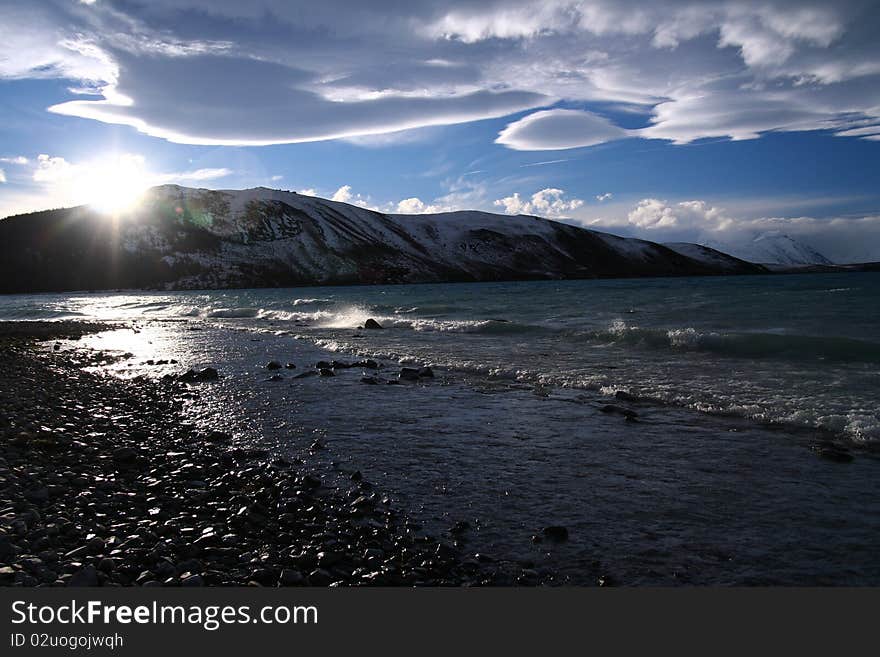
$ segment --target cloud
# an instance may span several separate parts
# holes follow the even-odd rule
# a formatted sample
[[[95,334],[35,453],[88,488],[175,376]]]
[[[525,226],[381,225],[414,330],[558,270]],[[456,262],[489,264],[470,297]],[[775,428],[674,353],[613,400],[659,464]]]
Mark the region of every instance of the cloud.
[[[557,150],[594,145],[626,137],[630,132],[616,126],[601,116],[586,111],[557,109],[536,112],[508,125],[498,135],[496,142],[515,150]]]
[[[33,173],[32,177],[35,182],[46,183],[55,183],[73,178],[81,168],[68,162],[62,157],[57,156],[53,157],[46,154],[39,154],[37,160],[37,165]]]
[[[403,214],[424,214],[448,212],[463,209],[462,207],[456,207],[435,203],[425,203],[417,197],[412,197],[399,201],[396,205],[396,212]]]
[[[382,211],[374,205],[368,196],[365,197],[358,193],[353,193],[351,185],[343,185],[336,190],[332,196],[331,200],[345,203],[376,211]],[[309,192],[314,190],[305,190]]]
[[[5,172],[3,169],[0,169],[0,184],[8,182],[7,181],[7,180]]]
[[[606,193],[600,194],[595,196],[596,200],[601,203],[608,200],[612,199],[613,195],[612,193],[608,192]]]
[[[333,99],[314,79],[314,73],[263,60],[212,54],[166,57],[146,57],[118,52],[119,82],[102,88],[103,100],[75,100],[51,106],[50,112],[131,126],[144,133],[178,143],[233,145],[259,145],[306,142],[380,134],[427,126],[446,125],[502,116],[548,103],[547,97],[528,91],[492,91],[478,90],[450,95],[411,96],[403,94],[387,94],[372,98]]]
[[[679,145],[710,136],[749,140],[770,131],[831,129],[846,137],[876,140],[876,135],[848,132],[880,119],[880,42],[876,39],[877,7],[861,0],[821,3],[810,0],[770,0],[746,3],[732,0],[560,0],[412,1],[405,6],[337,0],[308,5],[281,0],[246,3],[230,0],[155,0],[149,3],[5,3],[0,9],[0,24],[7,28],[0,49],[0,79],[67,79],[74,97],[51,107],[53,112],[137,128],[144,133],[177,142],[197,144],[276,144],[343,138],[374,147],[421,138],[416,129],[533,112],[502,130],[497,143],[519,150],[556,150],[587,146],[627,136],[669,140]],[[650,121],[640,129],[625,129],[592,112],[599,104],[644,112]],[[553,106],[564,98],[566,109]]]
[[[503,208],[505,213],[513,215],[524,214],[533,214],[548,218],[562,218],[570,216],[571,212],[584,205],[584,200],[576,198],[566,198],[564,190],[555,188],[546,188],[534,193],[528,201],[520,197],[518,192],[510,196],[495,200],[494,205]]]
[[[344,185],[338,188],[331,198],[331,200],[341,202],[347,203],[351,201],[353,197],[351,191],[351,185]]]
[[[12,157],[0,157],[0,162],[18,165],[26,165],[29,163],[29,159],[23,156],[16,156]]]
[[[202,168],[191,171],[186,171],[174,173],[158,174],[155,176],[155,180],[160,180],[164,182],[172,182],[185,183],[198,182],[223,178],[231,175],[235,172],[228,168]],[[161,184],[157,182],[153,184]]]
[[[582,217],[579,222],[589,227],[660,242],[689,242],[709,245],[722,250],[734,250],[750,242],[757,236],[769,233],[780,233],[788,235],[810,246],[836,263],[880,261],[880,216],[874,215],[852,217],[774,216],[746,216],[731,212],[716,204],[700,199],[673,202],[655,198],[646,198],[639,201],[621,216],[608,216],[588,220]]]

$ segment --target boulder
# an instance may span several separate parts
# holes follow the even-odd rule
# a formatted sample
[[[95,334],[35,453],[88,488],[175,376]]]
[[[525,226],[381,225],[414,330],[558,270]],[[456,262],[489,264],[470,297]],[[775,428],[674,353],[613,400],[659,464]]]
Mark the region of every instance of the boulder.
[[[178,377],[180,381],[187,382],[202,382],[216,380],[219,378],[219,373],[214,367],[206,367],[199,371],[191,369]]]
[[[416,381],[420,378],[420,370],[413,368],[405,368],[400,369],[399,376],[399,380]]]
[[[371,329],[375,330],[380,329],[384,329],[375,319],[369,318],[364,322],[364,329]]]
[[[75,572],[68,581],[68,586],[77,587],[94,587],[99,585],[98,573],[95,567],[90,564]]]

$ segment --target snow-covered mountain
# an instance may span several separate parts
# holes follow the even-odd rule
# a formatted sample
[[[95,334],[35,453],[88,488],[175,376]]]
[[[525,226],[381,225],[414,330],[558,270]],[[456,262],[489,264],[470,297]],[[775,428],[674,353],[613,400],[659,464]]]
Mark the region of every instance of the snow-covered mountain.
[[[663,245],[680,254],[707,265],[718,268],[719,270],[732,273],[737,273],[742,270],[743,266],[751,264],[747,261],[727,254],[712,248],[698,244],[677,242],[678,243],[664,243]]]
[[[423,215],[388,215],[339,202],[266,188],[217,191],[166,185],[151,189],[136,209],[115,220],[86,206],[16,216],[0,221],[0,292],[155,287],[168,289],[283,286],[321,284],[467,281],[752,273],[765,271],[759,266],[725,257],[707,257],[702,250],[672,249],[648,241],[625,238],[530,216],[509,216],[473,211]]]
[[[777,231],[770,231],[756,234],[745,240],[733,242],[706,242],[711,246],[746,261],[765,264],[788,265],[829,265],[833,264],[829,259],[810,246],[784,233]]]

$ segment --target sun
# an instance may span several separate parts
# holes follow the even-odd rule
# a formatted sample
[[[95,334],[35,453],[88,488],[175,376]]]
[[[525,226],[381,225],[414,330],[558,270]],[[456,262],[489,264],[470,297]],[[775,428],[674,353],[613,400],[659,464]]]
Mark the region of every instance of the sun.
[[[134,208],[140,200],[150,183],[150,178],[145,169],[143,156],[125,154],[123,155],[110,155],[89,164],[81,177],[81,192],[91,207],[105,214],[119,215]]]

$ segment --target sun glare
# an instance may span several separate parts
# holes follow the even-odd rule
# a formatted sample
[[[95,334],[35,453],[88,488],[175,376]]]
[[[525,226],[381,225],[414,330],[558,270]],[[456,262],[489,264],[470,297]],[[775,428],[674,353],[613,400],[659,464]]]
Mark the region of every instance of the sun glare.
[[[112,214],[120,214],[133,208],[138,202],[149,185],[149,176],[145,170],[143,157],[134,155],[110,156],[91,164],[81,182],[83,186],[82,193],[92,207],[103,213]]]

